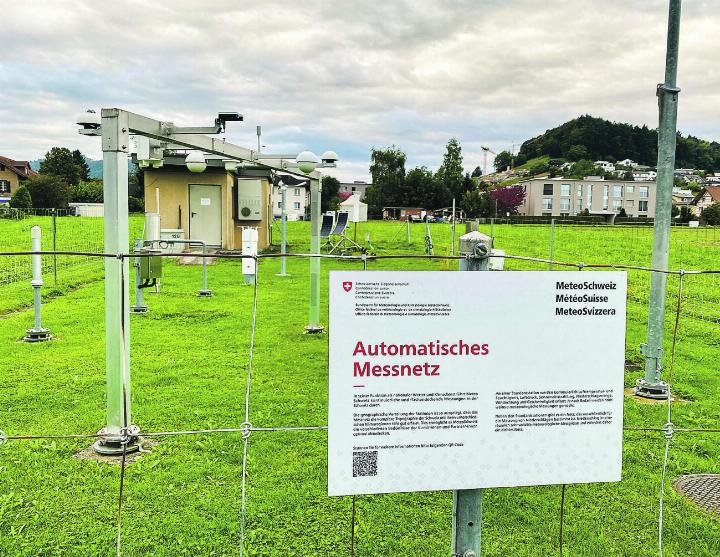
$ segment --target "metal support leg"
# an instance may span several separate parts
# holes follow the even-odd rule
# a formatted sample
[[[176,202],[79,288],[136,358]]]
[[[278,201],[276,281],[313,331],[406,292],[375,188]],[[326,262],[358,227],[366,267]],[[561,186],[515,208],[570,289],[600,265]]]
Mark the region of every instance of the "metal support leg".
[[[200,297],[210,297],[213,295],[212,290],[208,289],[207,282],[207,246],[203,241],[202,245],[203,255],[202,267],[203,285],[201,290],[199,290],[197,295]]]
[[[125,259],[119,256],[115,258],[105,258],[106,389],[107,409],[107,424],[101,431],[108,435],[94,443],[94,448],[99,454],[114,455],[122,454],[125,441],[127,453],[138,450],[137,437],[128,435],[131,422],[131,400],[129,328],[129,272]],[[128,252],[129,242],[128,219],[128,130],[127,113],[114,109],[102,109],[103,180],[104,184],[104,252],[122,254]]]
[[[674,179],[678,101],[677,74],[681,0],[670,0],[666,62],[665,82],[657,87],[659,109],[657,188],[653,241],[652,268],[666,270],[668,266],[672,197],[672,190]],[[669,389],[667,383],[661,380],[667,274],[655,271],[651,275],[651,284],[649,306],[647,343],[641,347],[645,360],[645,376],[637,381],[636,394],[645,398],[668,399]]]

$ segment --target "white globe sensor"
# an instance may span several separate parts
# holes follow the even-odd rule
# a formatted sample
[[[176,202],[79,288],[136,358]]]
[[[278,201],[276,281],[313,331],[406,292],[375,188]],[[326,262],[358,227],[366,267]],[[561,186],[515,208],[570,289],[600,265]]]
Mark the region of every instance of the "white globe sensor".
[[[192,172],[196,173],[200,173],[204,171],[207,167],[207,163],[205,159],[204,155],[201,151],[193,150],[187,156],[185,160],[186,167]]]
[[[81,126],[86,127],[99,127],[101,123],[100,115],[95,112],[95,110],[90,109],[85,112],[81,113],[76,119],[76,123]]]
[[[336,164],[339,158],[336,152],[330,150],[325,152],[320,156],[322,164]]]
[[[316,155],[310,151],[303,151],[297,155],[296,160],[298,167],[303,173],[308,174],[315,170],[318,164],[318,159]]]

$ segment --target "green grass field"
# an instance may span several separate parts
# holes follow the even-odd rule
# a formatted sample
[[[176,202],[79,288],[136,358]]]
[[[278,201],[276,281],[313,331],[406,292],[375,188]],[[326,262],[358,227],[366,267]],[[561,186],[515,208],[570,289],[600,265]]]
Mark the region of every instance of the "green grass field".
[[[146,295],[150,314],[131,317],[133,422],[150,432],[239,426],[244,420],[245,377],[247,369],[253,289],[243,284],[240,262],[224,260],[209,268],[209,284],[216,296],[206,299],[194,297],[200,283],[200,267],[166,264],[162,293]],[[0,319],[0,428],[8,434],[91,433],[103,426],[105,377],[103,284],[94,269],[46,301],[42,319],[57,337],[53,342],[34,345],[17,342],[32,323],[32,310],[27,307],[29,284],[0,287],[0,299],[6,312]],[[123,556],[227,556],[239,554],[242,441],[239,433],[164,438],[148,453],[126,468]],[[74,457],[89,441],[9,441],[0,447],[0,556],[114,556],[119,467]],[[246,550],[250,556],[349,556],[351,499],[326,496],[326,432],[253,432],[249,444]],[[327,337],[302,335],[308,312],[308,260],[289,258],[287,278],[277,277],[279,259],[263,259],[259,265],[258,310],[250,415],[255,427],[325,425],[327,421]],[[572,485],[566,491],[565,556],[657,556],[658,491],[665,439],[660,433],[629,432],[625,433],[623,482],[616,484]],[[449,556],[452,496],[448,491],[357,497],[357,556]],[[484,556],[557,556],[560,486],[486,490],[483,529]],[[720,556],[720,522],[673,492],[672,479],[683,473],[719,473],[720,452],[717,434],[677,434],[672,442],[666,486],[665,556]],[[688,402],[673,406],[675,427],[716,427],[720,426],[719,325],[686,314],[681,321],[673,390]],[[607,263],[649,264],[651,230],[596,227],[556,227],[555,259]],[[720,268],[720,235],[715,230],[673,230],[671,262],[675,268]],[[410,243],[406,244],[404,223],[370,223],[359,225],[357,237],[363,244],[368,236],[377,253],[424,253],[425,225],[412,225]],[[496,247],[516,255],[549,256],[549,226],[495,226]],[[647,273],[630,272],[631,298],[628,311],[627,358],[639,362],[639,345],[645,338]],[[687,277],[688,309],[694,307],[701,318],[717,304],[720,287],[713,277]],[[628,426],[663,426],[665,408],[625,400],[625,421]],[[369,261],[368,269],[456,269],[456,261],[397,260]],[[289,223],[290,251],[307,252],[309,223]],[[362,269],[360,262],[323,260],[322,316],[327,312],[326,282],[328,269]],[[450,226],[430,225],[436,254],[450,254]],[[506,269],[547,269],[547,264],[507,260]],[[666,321],[669,340],[674,314],[669,306]],[[639,372],[627,372],[626,385],[633,384]],[[675,292],[678,278],[671,277],[668,290]]]

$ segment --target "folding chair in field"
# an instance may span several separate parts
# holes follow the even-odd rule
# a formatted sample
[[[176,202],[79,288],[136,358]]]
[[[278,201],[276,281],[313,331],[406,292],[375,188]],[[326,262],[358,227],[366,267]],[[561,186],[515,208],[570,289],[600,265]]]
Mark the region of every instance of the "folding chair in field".
[[[334,224],[334,216],[331,214],[323,214],[321,226],[320,235],[321,240],[325,238],[325,242],[322,244],[322,248],[328,247],[328,246],[332,247],[334,244],[331,242],[330,237]]]
[[[362,251],[362,247],[354,241],[345,236],[345,232],[348,227],[349,216],[349,212],[339,212],[337,221],[334,228],[330,233],[330,236],[327,242],[330,248],[329,253],[331,254],[337,250],[345,251],[346,244],[348,244],[351,250],[356,249]]]

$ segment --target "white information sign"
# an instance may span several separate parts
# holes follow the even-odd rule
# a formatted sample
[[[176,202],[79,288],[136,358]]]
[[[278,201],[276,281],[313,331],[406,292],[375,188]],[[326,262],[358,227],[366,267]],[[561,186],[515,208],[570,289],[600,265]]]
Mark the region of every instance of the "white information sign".
[[[211,198],[201,198],[200,201],[201,206],[210,206],[211,204]]]
[[[330,280],[329,425],[328,494],[339,495],[617,481],[621,480],[626,301],[626,272],[358,272],[331,271]]]

